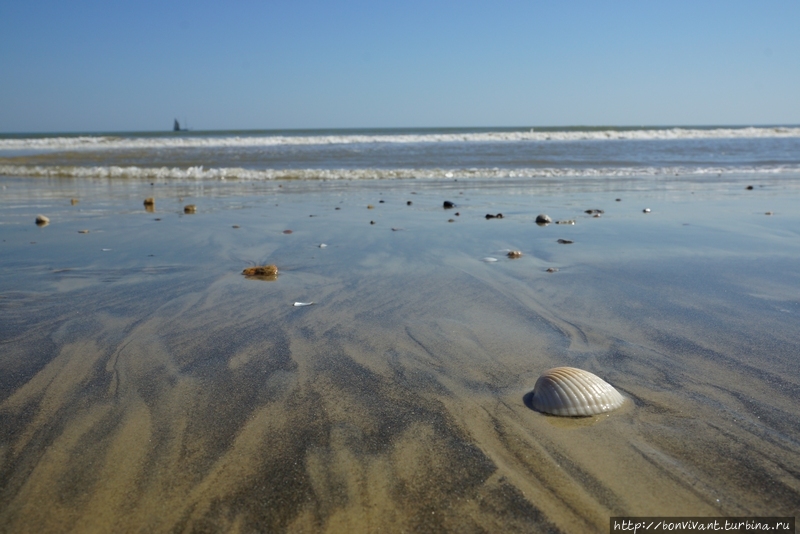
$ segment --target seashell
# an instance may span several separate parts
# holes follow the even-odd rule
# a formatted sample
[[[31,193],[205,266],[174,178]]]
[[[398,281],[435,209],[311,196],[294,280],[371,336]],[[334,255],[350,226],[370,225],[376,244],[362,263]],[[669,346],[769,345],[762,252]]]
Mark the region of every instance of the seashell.
[[[541,412],[559,416],[591,416],[617,409],[624,403],[624,397],[612,386],[594,374],[580,369],[569,367],[558,367],[549,370],[539,377],[534,387],[532,402],[534,409]]]

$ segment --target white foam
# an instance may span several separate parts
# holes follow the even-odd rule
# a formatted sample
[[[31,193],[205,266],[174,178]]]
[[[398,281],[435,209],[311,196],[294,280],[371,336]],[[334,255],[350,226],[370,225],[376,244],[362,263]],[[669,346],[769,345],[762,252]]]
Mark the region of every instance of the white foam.
[[[548,141],[665,140],[698,139],[800,138],[800,127],[744,127],[703,129],[681,128],[655,129],[561,130],[498,131],[494,132],[448,133],[382,134],[371,135],[355,134],[295,136],[277,135],[227,136],[137,137],[102,136],[74,136],[0,139],[0,150],[60,151],[161,149],[170,148],[258,147],[304,145],[367,144],[382,143],[402,144],[425,143],[543,142]]]
[[[503,179],[582,177],[644,177],[731,174],[771,174],[800,173],[800,166],[728,167],[631,167],[593,168],[477,168],[443,169],[439,168],[349,169],[272,169],[216,168],[192,167],[188,168],[162,167],[153,168],[130,166],[126,167],[112,166],[30,166],[0,165],[0,176],[96,178],[166,180],[222,180],[259,181],[282,180],[375,180],[398,179]]]

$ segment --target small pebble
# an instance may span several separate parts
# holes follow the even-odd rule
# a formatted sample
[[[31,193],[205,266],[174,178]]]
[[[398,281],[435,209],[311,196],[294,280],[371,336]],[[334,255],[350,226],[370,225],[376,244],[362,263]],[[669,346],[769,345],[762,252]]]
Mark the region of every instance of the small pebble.
[[[456,204],[450,201],[444,201],[443,204],[443,208],[446,209],[450,209],[456,207]]]
[[[455,219],[451,219],[453,218],[449,219],[448,220],[449,223],[455,222]]]
[[[370,221],[370,224],[373,225],[375,224],[375,221]]]
[[[283,234],[291,234],[294,232],[290,229],[287,229],[283,231]]]
[[[619,202],[623,199],[619,198],[614,199],[618,202]]]
[[[773,212],[772,211],[768,211],[764,214],[769,216],[773,215]]]
[[[516,250],[512,250],[507,253],[508,258],[513,259],[521,258],[523,254],[522,253],[521,251]]]
[[[557,268],[551,267],[547,269],[546,268],[546,272],[551,273],[558,272],[559,269]]]
[[[40,214],[36,216],[35,220],[35,224],[39,226],[45,226],[49,224],[51,220],[46,216]]]
[[[643,213],[650,213],[651,211],[651,209],[649,208],[645,208],[644,210],[643,208]]]
[[[574,241],[565,239],[559,239],[556,241],[560,244],[570,244],[574,243]]]
[[[379,203],[385,203],[385,201],[384,200],[380,200]]]
[[[184,207],[184,213],[187,214],[192,214],[196,213],[196,205],[190,204],[185,206]]]
[[[548,215],[544,214],[538,214],[535,221],[538,224],[548,224],[552,222],[552,220]]]
[[[499,260],[496,258],[490,257],[486,257],[482,259],[482,261],[490,263],[496,262]]]
[[[564,225],[575,225],[575,220],[560,220],[555,222],[555,224]]]
[[[86,229],[82,230],[79,230],[78,233],[83,234],[88,234],[90,231]]]
[[[367,209],[374,209],[374,206],[370,204],[371,205],[367,205]]]
[[[146,206],[154,206],[155,202],[154,198],[153,197],[149,197],[145,199],[144,200],[143,205]]]
[[[598,209],[588,209],[584,211],[586,212],[584,213],[592,215],[597,214],[603,214],[604,212],[604,210]]]
[[[72,198],[70,202],[71,202],[71,205],[75,205],[79,203],[79,199],[75,198]]]
[[[752,190],[755,188],[751,185],[748,185],[746,188],[746,190]]]
[[[328,244],[322,243],[317,246],[320,248],[326,248]]]
[[[410,201],[407,201],[407,205],[410,206],[412,205],[412,201],[408,200]]]
[[[237,229],[241,228],[240,227],[239,225],[233,225],[232,228]]]

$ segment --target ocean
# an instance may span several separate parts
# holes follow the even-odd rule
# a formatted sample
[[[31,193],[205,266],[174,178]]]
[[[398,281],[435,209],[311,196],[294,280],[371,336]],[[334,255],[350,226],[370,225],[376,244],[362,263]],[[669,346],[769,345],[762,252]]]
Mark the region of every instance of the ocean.
[[[0,135],[0,176],[107,177],[157,179],[319,180],[346,179],[429,179],[508,178],[637,177],[702,176],[738,173],[779,176],[800,171],[800,126],[755,127],[706,127],[579,128],[463,128],[427,129],[295,130],[167,132],[120,134]]]

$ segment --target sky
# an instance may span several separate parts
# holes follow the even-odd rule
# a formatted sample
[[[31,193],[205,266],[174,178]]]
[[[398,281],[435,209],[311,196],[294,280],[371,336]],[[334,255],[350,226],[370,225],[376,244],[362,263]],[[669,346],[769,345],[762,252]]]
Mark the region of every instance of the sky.
[[[0,133],[57,132],[152,131],[171,129],[174,117],[196,130],[416,127],[724,125],[800,124],[800,1],[720,1],[452,1],[234,1],[230,2],[1,0],[0,5]]]

